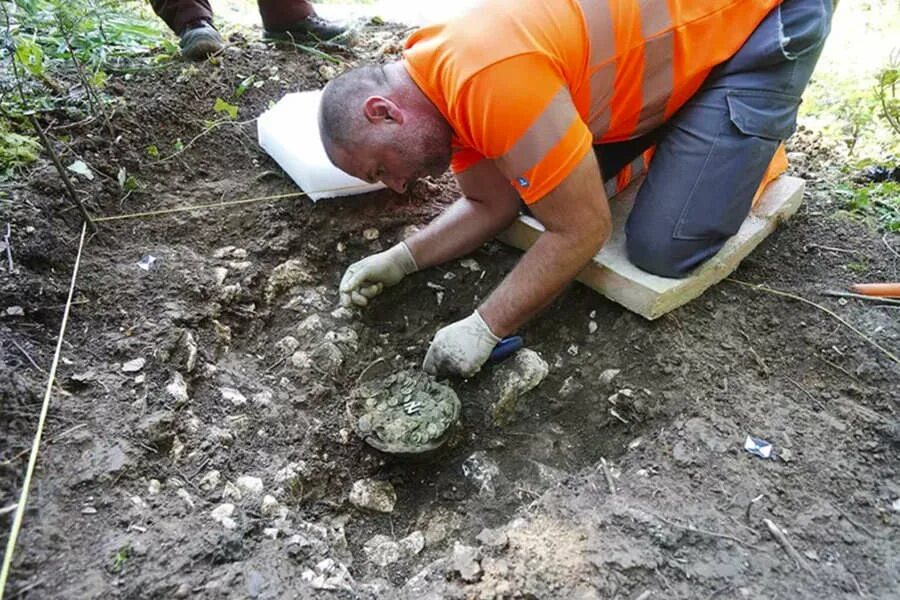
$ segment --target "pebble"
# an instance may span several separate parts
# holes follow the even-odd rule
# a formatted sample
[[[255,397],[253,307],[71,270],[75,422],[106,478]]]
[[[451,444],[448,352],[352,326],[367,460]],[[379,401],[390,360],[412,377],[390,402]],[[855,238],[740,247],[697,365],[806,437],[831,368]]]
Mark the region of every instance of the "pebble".
[[[463,580],[471,583],[479,580],[482,574],[482,570],[480,562],[481,556],[479,549],[471,546],[461,544],[457,541],[454,545],[452,557],[452,566],[454,571],[458,572]]]
[[[261,478],[252,476],[239,476],[235,482],[237,487],[242,492],[252,496],[256,496],[262,494],[263,490],[263,482]]]
[[[410,555],[417,555],[425,548],[425,537],[422,531],[416,530],[411,533],[407,536],[399,541],[400,548],[406,553]]]
[[[303,339],[314,337],[320,334],[324,331],[325,327],[321,317],[316,313],[305,318],[297,327],[296,331],[298,336]]]
[[[338,371],[344,360],[343,352],[332,342],[325,341],[314,348],[309,356],[312,363],[320,370],[332,375]]]
[[[463,521],[461,516],[456,512],[443,507],[438,507],[436,510],[423,514],[419,520],[419,525],[424,527],[423,533],[426,545],[432,547],[443,541],[452,533],[461,527]]]
[[[228,267],[233,270],[240,272],[242,272],[252,267],[253,263],[249,261],[233,261],[228,263]]]
[[[146,363],[145,359],[140,357],[131,360],[124,363],[121,368],[123,372],[130,373],[134,373],[140,371],[144,367]]]
[[[217,286],[222,286],[228,274],[228,269],[224,267],[214,267],[212,270],[212,279]]]
[[[264,536],[274,540],[278,538],[279,529],[274,527],[264,528],[263,531]]]
[[[312,365],[312,361],[309,356],[307,352],[302,350],[295,351],[295,353],[291,355],[290,361],[293,366],[300,369],[307,369]]]
[[[273,399],[273,393],[269,390],[263,390],[253,395],[252,398],[253,403],[259,406],[269,406]]]
[[[472,272],[477,272],[482,271],[482,267],[480,265],[476,260],[471,258],[466,258],[468,259],[464,259],[460,262],[460,266],[467,269]]]
[[[504,548],[508,543],[508,537],[504,530],[485,528],[476,536],[476,540],[484,546],[492,548]]]
[[[598,325],[595,321],[591,320],[588,324],[588,330],[590,334],[594,334],[598,329]]]
[[[558,392],[559,397],[564,399],[573,395],[584,388],[575,376],[570,376],[565,379]]]
[[[86,515],[91,514],[95,514],[97,513],[97,509],[91,506],[87,506],[83,508],[82,507],[81,513]]]
[[[241,500],[243,496],[240,489],[233,483],[229,481],[226,481],[222,494],[222,499],[233,499],[237,501]]]
[[[235,246],[225,246],[214,250],[211,256],[216,259],[221,259],[232,255],[230,254],[235,250]]]
[[[131,503],[137,508],[141,510],[148,508],[146,502],[139,496],[134,496],[130,498]]]
[[[268,494],[263,497],[260,511],[262,515],[269,517],[278,516],[280,505],[278,501],[274,496]]]
[[[186,382],[180,372],[174,372],[172,379],[166,387],[166,391],[174,400],[177,406],[187,403],[189,399]]]
[[[151,479],[148,483],[148,494],[152,496],[159,494],[161,490],[161,482],[156,479]]]
[[[235,406],[239,406],[244,405],[247,401],[245,396],[241,392],[236,389],[228,387],[221,387],[220,392],[223,400],[230,402]]]
[[[202,491],[210,491],[218,487],[221,477],[219,470],[210,470],[199,480],[198,485]]]
[[[285,336],[275,344],[275,348],[281,356],[285,356],[293,353],[300,346],[300,342],[293,336]]]
[[[620,369],[607,369],[602,371],[599,377],[599,382],[604,385],[609,385],[612,381],[621,371]]]
[[[236,526],[236,522],[232,517],[235,509],[235,505],[230,503],[224,503],[212,510],[210,514],[213,520],[221,524],[227,529],[234,529]]]
[[[266,285],[265,296],[267,301],[270,302],[276,297],[282,293],[289,290],[294,287],[304,283],[312,283],[315,279],[310,275],[308,266],[305,262],[298,259],[291,259],[273,268]]]
[[[363,231],[363,238],[368,241],[372,241],[376,240],[380,237],[380,233],[378,229],[374,228],[368,228]]]
[[[6,309],[6,314],[9,316],[24,316],[25,313],[23,308],[20,306],[11,306]]]
[[[316,589],[327,590],[335,590],[342,589],[349,592],[353,592],[352,579],[345,565],[328,558],[321,561],[315,565],[315,570],[311,569],[307,569],[301,573],[301,579],[306,582],[312,587]]]
[[[468,479],[478,488],[479,495],[489,497],[493,497],[496,493],[494,482],[495,478],[500,474],[499,468],[495,461],[489,457],[484,451],[476,451],[465,460],[462,465],[462,473]]]
[[[237,298],[241,291],[241,284],[236,283],[220,287],[218,300],[224,304],[230,304]]]
[[[497,390],[497,398],[491,410],[492,419],[496,422],[503,422],[509,420],[514,413],[520,397],[541,384],[549,372],[549,366],[538,353],[532,350],[525,348],[516,353],[512,359],[507,361],[496,369],[493,380]]]
[[[579,352],[579,348],[576,344],[572,344],[567,348],[567,352],[570,356],[575,357],[577,356]]]
[[[370,479],[364,479],[354,482],[349,496],[349,500],[353,505],[363,509],[386,513],[390,513],[393,511],[397,498],[394,488],[389,482]]]
[[[185,488],[178,488],[175,493],[184,501],[188,508],[192,510],[195,508],[195,504],[192,498]]]
[[[379,534],[369,539],[363,546],[363,550],[368,560],[379,566],[383,567],[398,561],[401,557],[401,550],[400,545],[388,536]]]

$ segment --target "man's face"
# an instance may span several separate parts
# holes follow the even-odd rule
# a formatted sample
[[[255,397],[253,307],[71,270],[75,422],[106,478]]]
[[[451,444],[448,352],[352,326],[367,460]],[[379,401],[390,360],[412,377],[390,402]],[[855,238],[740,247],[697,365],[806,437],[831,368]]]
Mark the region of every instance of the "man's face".
[[[421,118],[416,121],[407,118],[402,125],[392,122],[368,124],[366,132],[361,132],[359,143],[350,148],[339,148],[335,155],[337,166],[351,175],[370,182],[382,182],[394,191],[402,193],[417,180],[426,176],[439,176],[449,168],[451,151],[449,137],[439,123],[428,123],[426,119]]]

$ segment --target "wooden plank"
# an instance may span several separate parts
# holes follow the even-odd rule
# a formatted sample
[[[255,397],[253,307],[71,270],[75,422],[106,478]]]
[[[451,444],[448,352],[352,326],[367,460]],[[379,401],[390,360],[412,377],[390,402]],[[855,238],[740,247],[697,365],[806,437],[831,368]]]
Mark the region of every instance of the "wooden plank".
[[[801,202],[805,183],[801,178],[781,176],[767,187],[758,205],[751,212],[736,235],[729,239],[720,251],[688,277],[683,279],[664,278],[642,271],[628,261],[625,248],[624,223],[631,209],[640,181],[636,181],[610,201],[613,218],[613,230],[609,240],[586,268],[578,276],[578,280],[632,311],[652,320],[700,296],[704,291],[730,274],[748,254],[778,226],[796,212]],[[532,217],[520,216],[512,226],[498,236],[501,241],[523,250],[529,248],[544,230],[541,224]]]

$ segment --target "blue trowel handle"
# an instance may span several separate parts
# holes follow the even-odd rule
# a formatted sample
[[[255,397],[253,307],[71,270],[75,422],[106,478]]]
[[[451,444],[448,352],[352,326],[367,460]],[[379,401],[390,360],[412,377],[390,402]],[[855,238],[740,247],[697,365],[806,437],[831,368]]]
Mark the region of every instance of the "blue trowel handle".
[[[510,336],[502,339],[494,348],[491,353],[488,360],[493,363],[501,362],[516,352],[523,347],[523,338],[520,336]]]

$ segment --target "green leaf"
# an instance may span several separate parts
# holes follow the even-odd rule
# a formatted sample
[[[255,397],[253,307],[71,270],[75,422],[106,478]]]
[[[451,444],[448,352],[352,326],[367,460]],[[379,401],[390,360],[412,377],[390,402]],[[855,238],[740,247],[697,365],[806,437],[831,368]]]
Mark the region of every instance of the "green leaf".
[[[145,150],[147,155],[152,158],[159,158],[159,150],[157,146],[152,144],[147,146]]]
[[[234,93],[235,97],[240,98],[255,81],[255,76],[256,75],[252,74],[241,81],[237,87]]]
[[[184,145],[181,139],[177,138],[174,143],[173,147],[176,152],[180,152],[184,149]]]
[[[40,46],[32,40],[19,40],[17,44],[15,56],[18,61],[27,71],[33,75],[38,76],[44,74],[44,61],[43,63],[44,53]]]
[[[213,109],[216,113],[226,113],[230,119],[236,119],[238,112],[238,106],[230,104],[217,96]]]

